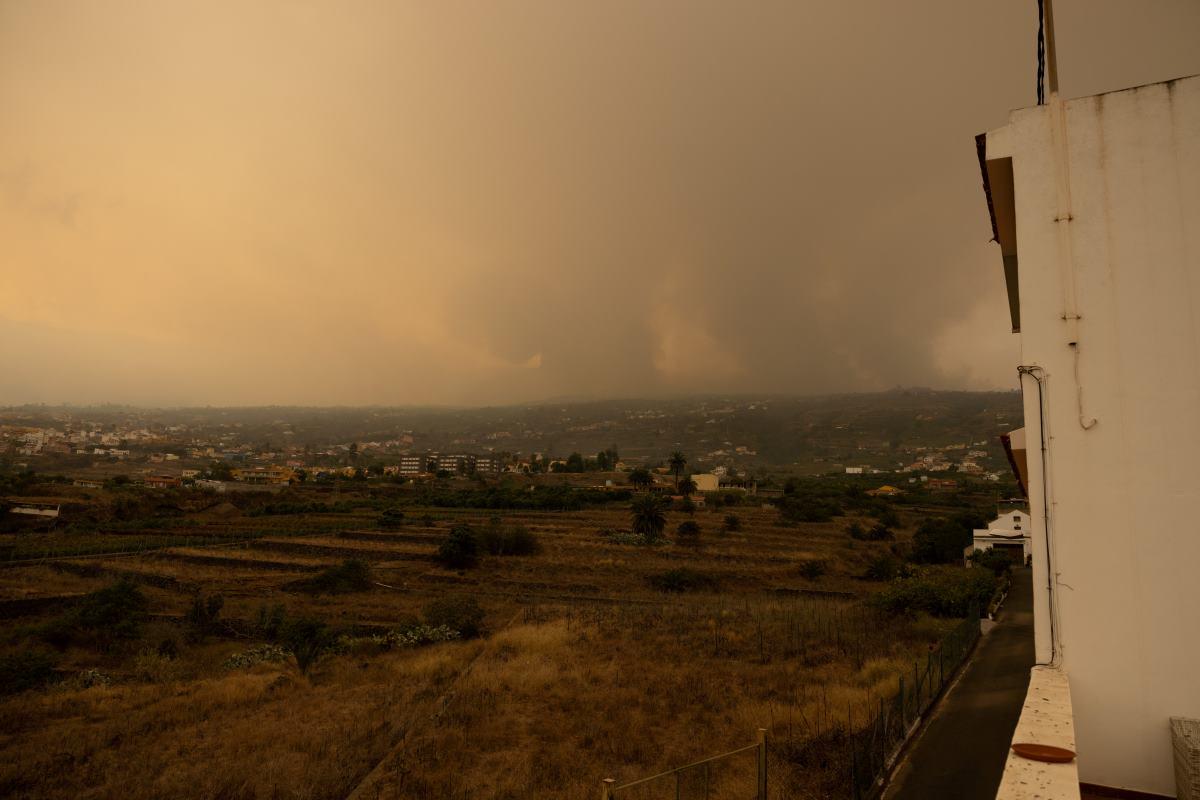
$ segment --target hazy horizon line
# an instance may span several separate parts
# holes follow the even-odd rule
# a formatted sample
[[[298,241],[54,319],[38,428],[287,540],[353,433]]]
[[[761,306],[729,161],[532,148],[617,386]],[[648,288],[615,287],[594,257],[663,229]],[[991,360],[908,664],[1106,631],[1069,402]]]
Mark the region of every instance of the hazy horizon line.
[[[620,396],[598,397],[567,396],[528,401],[473,405],[467,404],[294,404],[271,403],[259,404],[225,404],[163,405],[116,402],[61,402],[32,401],[0,405],[0,412],[28,409],[128,409],[146,411],[235,410],[277,409],[330,410],[383,410],[456,411],[547,406],[563,404],[580,405],[605,403],[674,402],[693,400],[745,400],[812,399],[871,396],[915,392],[934,394],[1011,394],[1020,391],[1016,388],[1005,389],[936,388],[924,386],[899,386],[888,389],[869,391],[845,391],[806,393],[772,392],[768,393],[685,393],[648,396]]]

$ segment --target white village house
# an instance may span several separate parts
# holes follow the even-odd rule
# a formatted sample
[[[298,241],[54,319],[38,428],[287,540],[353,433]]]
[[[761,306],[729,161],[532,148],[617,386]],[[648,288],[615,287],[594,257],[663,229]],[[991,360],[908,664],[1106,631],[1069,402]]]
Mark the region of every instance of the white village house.
[[[964,549],[964,562],[970,564],[969,558],[977,550],[982,551],[995,550],[1008,552],[1014,561],[1023,564],[1032,556],[1032,547],[1030,535],[1030,518],[1027,512],[1019,510],[1012,510],[1000,514],[996,519],[989,522],[987,528],[974,530],[971,544]]]

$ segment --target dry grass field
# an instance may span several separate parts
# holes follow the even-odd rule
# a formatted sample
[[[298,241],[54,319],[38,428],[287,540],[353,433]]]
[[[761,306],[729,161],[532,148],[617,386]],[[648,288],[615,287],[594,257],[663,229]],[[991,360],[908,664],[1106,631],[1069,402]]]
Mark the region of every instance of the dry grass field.
[[[683,512],[669,512],[666,544],[618,544],[610,533],[629,529],[629,508],[614,505],[575,512],[498,512],[504,526],[522,526],[537,536],[541,552],[523,556],[484,556],[476,567],[451,571],[434,560],[438,547],[458,522],[485,529],[495,511],[406,508],[404,524],[381,530],[372,511],[182,520],[166,531],[89,533],[79,555],[0,568],[0,603],[12,603],[0,644],[7,655],[34,649],[51,654],[58,681],[0,698],[0,796],[39,798],[550,798],[595,797],[602,778],[633,779],[752,742],[758,727],[769,729],[772,797],[834,797],[845,770],[836,736],[870,711],[952,623],[943,619],[885,617],[860,601],[882,585],[862,578],[871,559],[894,545],[850,539],[847,519],[783,526],[775,509],[740,505],[741,530],[723,531],[726,510],[698,510],[699,543],[675,542]],[[45,644],[42,630],[67,608],[50,604],[94,591],[129,578],[147,600],[146,618],[134,637],[98,644],[91,639]],[[270,643],[268,617],[319,619],[346,636],[305,672],[291,657],[252,664],[236,656]],[[470,597],[484,610],[483,636],[412,646],[382,646],[368,637],[408,628],[427,616],[431,601]],[[349,558],[369,563],[371,586],[362,592],[312,593],[301,585]],[[182,543],[128,555],[88,554],[103,539],[120,554],[118,539],[164,533]],[[197,636],[187,620],[195,598],[222,597],[219,621]],[[733,770],[723,779],[746,787],[721,796],[749,797],[754,781]],[[683,591],[661,590],[668,574],[683,575]],[[59,553],[71,547],[70,534],[50,534]],[[901,545],[915,522],[904,516],[896,532]],[[47,598],[46,608],[16,603]]]

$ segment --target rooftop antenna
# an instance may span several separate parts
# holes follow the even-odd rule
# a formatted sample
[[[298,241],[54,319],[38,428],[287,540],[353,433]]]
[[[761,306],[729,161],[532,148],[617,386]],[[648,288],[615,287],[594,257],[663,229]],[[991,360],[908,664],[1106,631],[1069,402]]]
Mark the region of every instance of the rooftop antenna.
[[[1038,0],[1039,23],[1037,45],[1038,66],[1037,71],[1037,105],[1045,105],[1044,79],[1048,77],[1051,96],[1057,95],[1059,90],[1053,15],[1053,0]]]

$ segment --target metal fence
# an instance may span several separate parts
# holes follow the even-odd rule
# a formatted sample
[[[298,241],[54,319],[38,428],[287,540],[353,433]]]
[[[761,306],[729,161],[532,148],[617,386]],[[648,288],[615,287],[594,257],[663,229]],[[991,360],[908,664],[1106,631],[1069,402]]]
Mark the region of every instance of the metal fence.
[[[767,800],[767,752],[766,729],[758,729],[757,741],[753,744],[645,778],[618,785],[611,777],[603,780],[601,792],[602,800],[738,800]]]
[[[897,694],[889,701],[880,699],[878,714],[862,729],[847,736],[850,753],[852,796],[855,800],[870,800],[882,788],[881,779],[890,765],[889,761],[904,742],[912,728],[929,709],[971,650],[980,635],[979,609],[972,608],[966,619],[954,628],[942,641],[936,650],[929,653],[924,664],[914,662],[912,676],[899,678]]]

